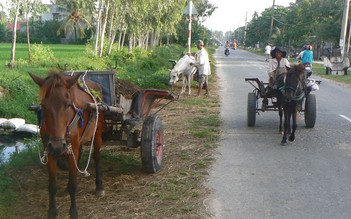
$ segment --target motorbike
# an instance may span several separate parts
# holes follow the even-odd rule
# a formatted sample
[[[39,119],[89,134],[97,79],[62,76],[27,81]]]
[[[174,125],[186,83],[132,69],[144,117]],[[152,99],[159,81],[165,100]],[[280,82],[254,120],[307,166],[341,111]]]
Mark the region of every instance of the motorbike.
[[[227,46],[225,49],[225,55],[228,56],[230,54],[229,49]]]
[[[306,78],[310,77],[311,76],[313,72],[312,71],[312,67],[311,63],[306,63],[304,64],[305,66]]]

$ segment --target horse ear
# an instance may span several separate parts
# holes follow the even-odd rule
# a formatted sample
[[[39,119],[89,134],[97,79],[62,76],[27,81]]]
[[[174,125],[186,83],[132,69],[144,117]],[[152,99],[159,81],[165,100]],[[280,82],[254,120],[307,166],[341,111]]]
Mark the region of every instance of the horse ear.
[[[72,87],[75,83],[76,85],[76,83],[78,79],[84,72],[80,72],[80,73],[75,74],[71,77],[70,77],[66,80],[68,88]]]
[[[33,74],[29,72],[28,73],[29,75],[35,83],[39,85],[40,87],[44,84],[45,80],[45,79]]]

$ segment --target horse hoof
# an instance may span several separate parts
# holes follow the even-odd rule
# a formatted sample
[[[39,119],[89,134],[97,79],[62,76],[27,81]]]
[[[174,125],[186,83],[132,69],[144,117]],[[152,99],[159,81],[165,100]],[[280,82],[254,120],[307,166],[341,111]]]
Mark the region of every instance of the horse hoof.
[[[105,195],[105,194],[104,190],[100,190],[102,191],[97,191],[96,194],[98,197],[104,197]]]
[[[290,136],[289,139],[290,142],[293,142],[295,139],[295,137]]]

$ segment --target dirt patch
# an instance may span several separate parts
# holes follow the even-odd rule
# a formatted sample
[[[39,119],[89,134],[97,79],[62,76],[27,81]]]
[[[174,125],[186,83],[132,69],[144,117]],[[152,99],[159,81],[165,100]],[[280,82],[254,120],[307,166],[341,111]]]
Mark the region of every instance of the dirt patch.
[[[116,98],[116,102],[119,103],[120,94],[121,94],[127,99],[133,99],[134,94],[142,90],[141,88],[134,84],[126,80],[118,79],[116,81],[115,88]]]
[[[90,178],[78,175],[77,207],[80,218],[206,218],[210,217],[205,208],[204,204],[209,191],[203,184],[208,174],[208,167],[213,161],[213,153],[216,146],[216,141],[194,135],[193,119],[201,119],[213,115],[218,115],[220,105],[216,80],[212,77],[210,87],[211,96],[202,96],[198,98],[191,96],[181,96],[179,100],[172,103],[159,112],[164,124],[165,147],[163,165],[161,171],[155,174],[146,174],[141,171],[140,148],[135,149],[115,145],[103,146],[102,153],[103,181],[106,194],[105,197],[99,198],[95,196],[95,169],[92,161],[88,170],[91,174]],[[38,160],[37,165],[14,171],[9,172],[18,183],[14,186],[21,194],[14,206],[10,206],[4,216],[0,214],[0,218],[46,218],[48,207],[48,177],[46,167],[41,165]],[[59,171],[58,176],[58,190],[56,199],[58,210],[58,218],[69,218],[70,198],[65,191],[68,178],[67,172]],[[124,92],[133,92],[134,89],[127,85]],[[80,166],[83,170],[86,164],[84,159]],[[181,85],[177,84],[174,90],[180,90]],[[193,85],[193,94],[197,88]],[[84,153],[88,153],[87,148]]]

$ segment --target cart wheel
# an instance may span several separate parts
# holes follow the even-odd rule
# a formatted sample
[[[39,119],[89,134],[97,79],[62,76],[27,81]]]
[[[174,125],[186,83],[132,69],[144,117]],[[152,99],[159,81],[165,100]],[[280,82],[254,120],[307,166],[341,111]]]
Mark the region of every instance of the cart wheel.
[[[164,133],[162,121],[159,116],[148,116],[145,120],[143,124],[141,140],[141,152],[142,166],[142,170],[149,173],[154,173],[160,170],[162,162],[163,155],[164,139]]]
[[[256,116],[256,103],[257,99],[256,98],[256,94],[254,93],[248,93],[247,111],[247,124],[250,128],[251,127],[255,126]]]
[[[305,101],[305,114],[304,112],[305,123],[306,127],[311,128],[313,128],[315,124],[316,118],[316,96],[313,94],[308,94]]]

